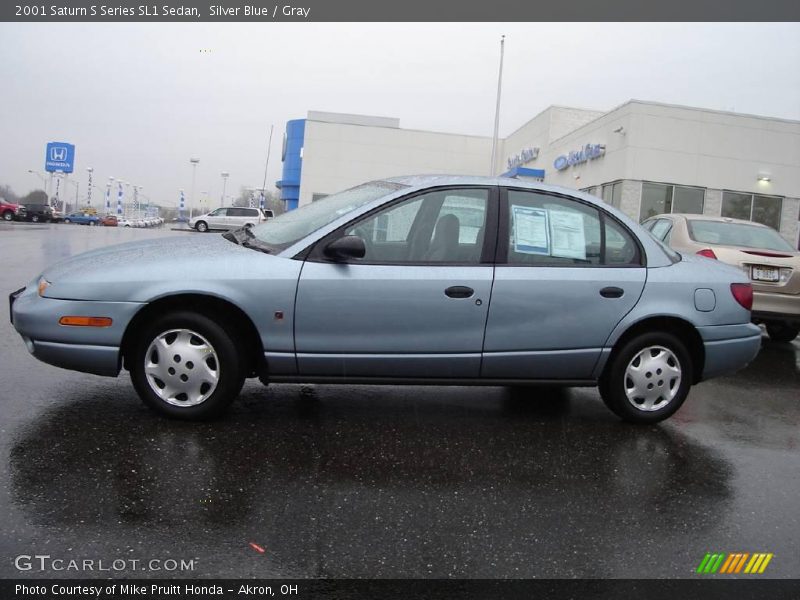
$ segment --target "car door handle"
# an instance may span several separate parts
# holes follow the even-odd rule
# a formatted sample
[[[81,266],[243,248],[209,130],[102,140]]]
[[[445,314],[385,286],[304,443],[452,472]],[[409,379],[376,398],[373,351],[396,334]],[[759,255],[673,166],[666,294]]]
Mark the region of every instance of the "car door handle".
[[[621,298],[624,294],[624,290],[618,287],[606,287],[600,290],[600,295],[606,298]]]
[[[445,290],[445,295],[452,298],[470,298],[474,294],[474,290],[472,288],[465,286],[451,286]]]

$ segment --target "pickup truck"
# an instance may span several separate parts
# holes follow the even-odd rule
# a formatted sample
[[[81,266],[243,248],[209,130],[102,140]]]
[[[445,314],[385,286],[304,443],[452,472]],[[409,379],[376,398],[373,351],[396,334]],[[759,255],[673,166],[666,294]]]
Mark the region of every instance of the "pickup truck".
[[[25,207],[21,205],[8,202],[4,199],[0,197],[0,217],[5,221],[20,220],[24,220],[26,213]]]

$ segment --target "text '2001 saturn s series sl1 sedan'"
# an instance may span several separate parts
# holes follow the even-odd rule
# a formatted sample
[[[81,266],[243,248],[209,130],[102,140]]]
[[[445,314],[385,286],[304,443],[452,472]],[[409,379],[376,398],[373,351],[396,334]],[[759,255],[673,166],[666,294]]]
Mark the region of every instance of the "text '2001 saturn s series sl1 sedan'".
[[[760,328],[749,323],[753,289],[742,272],[709,259],[675,253],[621,213],[584,193],[511,179],[430,176],[397,178],[367,183],[284,214],[265,224],[211,237],[191,235],[130,243],[89,252],[55,265],[11,297],[12,322],[33,355],[52,365],[115,377],[124,366],[144,402],[166,415],[189,419],[216,416],[237,396],[247,376],[266,382],[523,385],[540,382],[561,385],[598,385],[606,405],[624,420],[647,423],[662,420],[678,410],[693,383],[743,368],[760,350]]]

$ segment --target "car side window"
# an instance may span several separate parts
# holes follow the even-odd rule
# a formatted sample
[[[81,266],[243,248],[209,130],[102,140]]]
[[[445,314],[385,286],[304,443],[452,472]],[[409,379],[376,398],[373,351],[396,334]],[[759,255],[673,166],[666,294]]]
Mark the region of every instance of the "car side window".
[[[606,236],[604,264],[611,265],[641,265],[641,259],[638,245],[634,240],[631,234],[618,223],[607,215],[605,219],[605,230]]]
[[[658,219],[651,229],[651,233],[659,240],[667,243],[666,240],[671,232],[672,228],[672,221],[665,219]]]
[[[208,212],[209,216],[225,216],[226,212],[227,209],[223,208],[219,208],[212,211],[209,214]]]
[[[227,214],[226,216],[232,217],[236,217],[247,216],[245,210],[241,208],[229,208],[225,210],[227,210]]]
[[[358,262],[382,264],[418,264],[432,263],[479,264],[483,243],[489,194],[488,189],[454,189],[432,191],[410,198],[371,215],[347,227],[343,233],[360,237],[365,241],[366,255]]]
[[[508,263],[517,265],[548,266],[601,265],[601,229],[599,209],[571,200],[536,192],[508,190]]]

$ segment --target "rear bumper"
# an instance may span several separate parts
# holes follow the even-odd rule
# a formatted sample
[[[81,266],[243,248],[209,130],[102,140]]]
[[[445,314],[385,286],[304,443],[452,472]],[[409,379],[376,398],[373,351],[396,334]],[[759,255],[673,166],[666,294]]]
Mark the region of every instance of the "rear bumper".
[[[758,326],[750,323],[746,324],[703,327],[697,328],[703,340],[705,352],[705,361],[701,380],[733,373],[747,366],[757,355],[761,347],[762,333]]]
[[[754,291],[754,296],[752,313],[754,320],[761,320],[766,321],[773,320],[790,321],[800,324],[800,294],[795,294],[775,293]]]

